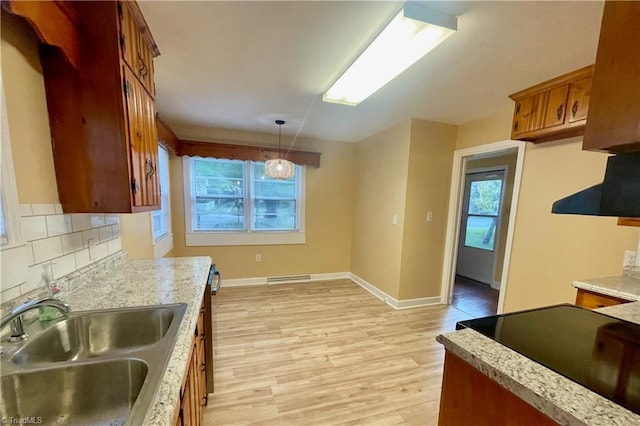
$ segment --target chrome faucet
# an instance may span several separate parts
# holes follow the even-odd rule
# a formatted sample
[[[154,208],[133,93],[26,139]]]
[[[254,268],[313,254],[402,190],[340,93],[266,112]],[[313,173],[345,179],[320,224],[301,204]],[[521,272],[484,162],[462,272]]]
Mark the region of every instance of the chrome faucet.
[[[21,316],[28,311],[42,307],[52,307],[57,309],[62,313],[66,313],[70,311],[69,305],[62,301],[47,297],[32,300],[16,307],[9,313],[7,315],[3,316],[0,322],[0,331],[9,323],[11,327],[11,334],[9,338],[9,342],[15,342],[26,339],[28,336],[24,331],[22,320]]]

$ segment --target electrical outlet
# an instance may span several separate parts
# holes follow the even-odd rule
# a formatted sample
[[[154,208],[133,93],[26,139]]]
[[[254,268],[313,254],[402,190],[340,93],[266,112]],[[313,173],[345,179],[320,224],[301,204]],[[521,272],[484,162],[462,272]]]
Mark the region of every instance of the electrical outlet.
[[[397,225],[398,223],[398,215],[393,215],[392,218],[392,223],[393,225]]]
[[[433,220],[433,213],[432,211],[428,211],[427,213],[426,220],[428,222],[432,222]]]
[[[261,254],[259,253],[255,255],[255,258],[256,262],[261,262]]]
[[[624,254],[623,263],[623,267],[630,267],[635,266],[637,253],[636,252],[631,250],[627,250]]]

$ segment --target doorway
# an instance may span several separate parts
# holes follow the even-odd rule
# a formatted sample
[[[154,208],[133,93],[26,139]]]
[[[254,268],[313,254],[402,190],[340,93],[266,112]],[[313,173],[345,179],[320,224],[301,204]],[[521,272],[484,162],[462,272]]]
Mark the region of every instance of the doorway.
[[[450,304],[475,317],[490,316],[503,311],[504,301],[508,279],[508,269],[524,154],[524,143],[515,141],[506,141],[455,151],[443,270],[442,293],[442,304]]]
[[[504,209],[503,199],[507,190],[506,179],[508,164],[515,164],[516,152],[486,159],[468,159],[464,185],[464,191],[460,225],[457,257],[452,305],[460,310],[475,316],[496,315],[499,292],[499,277],[496,281],[495,271],[497,262],[502,261],[503,251],[499,254],[498,247],[503,241],[498,230],[503,228],[502,219],[509,214],[508,209]],[[479,169],[473,166],[478,161],[500,164],[498,166]],[[512,183],[509,188],[513,188]]]

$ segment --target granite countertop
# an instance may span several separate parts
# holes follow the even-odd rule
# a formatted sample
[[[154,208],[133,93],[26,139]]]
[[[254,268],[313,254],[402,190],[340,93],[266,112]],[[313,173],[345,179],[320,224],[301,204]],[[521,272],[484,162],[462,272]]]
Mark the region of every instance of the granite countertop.
[[[159,387],[144,421],[144,425],[167,425],[172,421],[188,360],[189,350],[200,309],[200,305],[211,261],[210,257],[187,257],[183,258],[166,258],[154,260],[125,260],[117,267],[106,273],[91,277],[91,282],[63,293],[60,298],[69,304],[74,311],[163,304],[187,303],[188,306],[176,337],[175,345]]]
[[[624,408],[567,378],[471,329],[469,328],[437,336],[437,340],[447,349],[531,405],[562,425],[586,425],[595,426],[608,425],[623,426],[640,424],[640,416]],[[640,324],[640,301],[599,309],[599,312]]]
[[[640,278],[625,275],[609,277],[577,280],[573,282],[574,287],[605,295],[607,295],[630,301],[640,301]]]

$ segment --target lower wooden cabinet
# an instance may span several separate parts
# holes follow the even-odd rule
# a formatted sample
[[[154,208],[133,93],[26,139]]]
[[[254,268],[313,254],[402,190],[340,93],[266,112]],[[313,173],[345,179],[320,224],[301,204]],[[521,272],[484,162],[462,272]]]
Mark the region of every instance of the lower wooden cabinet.
[[[208,311],[205,307],[206,297],[205,297],[199,313],[198,320],[195,328],[190,351],[189,361],[183,383],[180,392],[180,400],[176,409],[177,416],[175,423],[176,426],[200,426],[202,423],[203,413],[208,401],[206,351],[207,340],[206,335],[205,319]]]
[[[594,309],[626,303],[631,302],[628,300],[622,299],[589,291],[582,289],[578,289],[575,305],[577,306],[589,309]]]
[[[556,422],[488,377],[460,358],[448,351],[446,351],[438,426],[459,426],[463,425],[484,426],[534,425],[539,426],[558,425]]]

